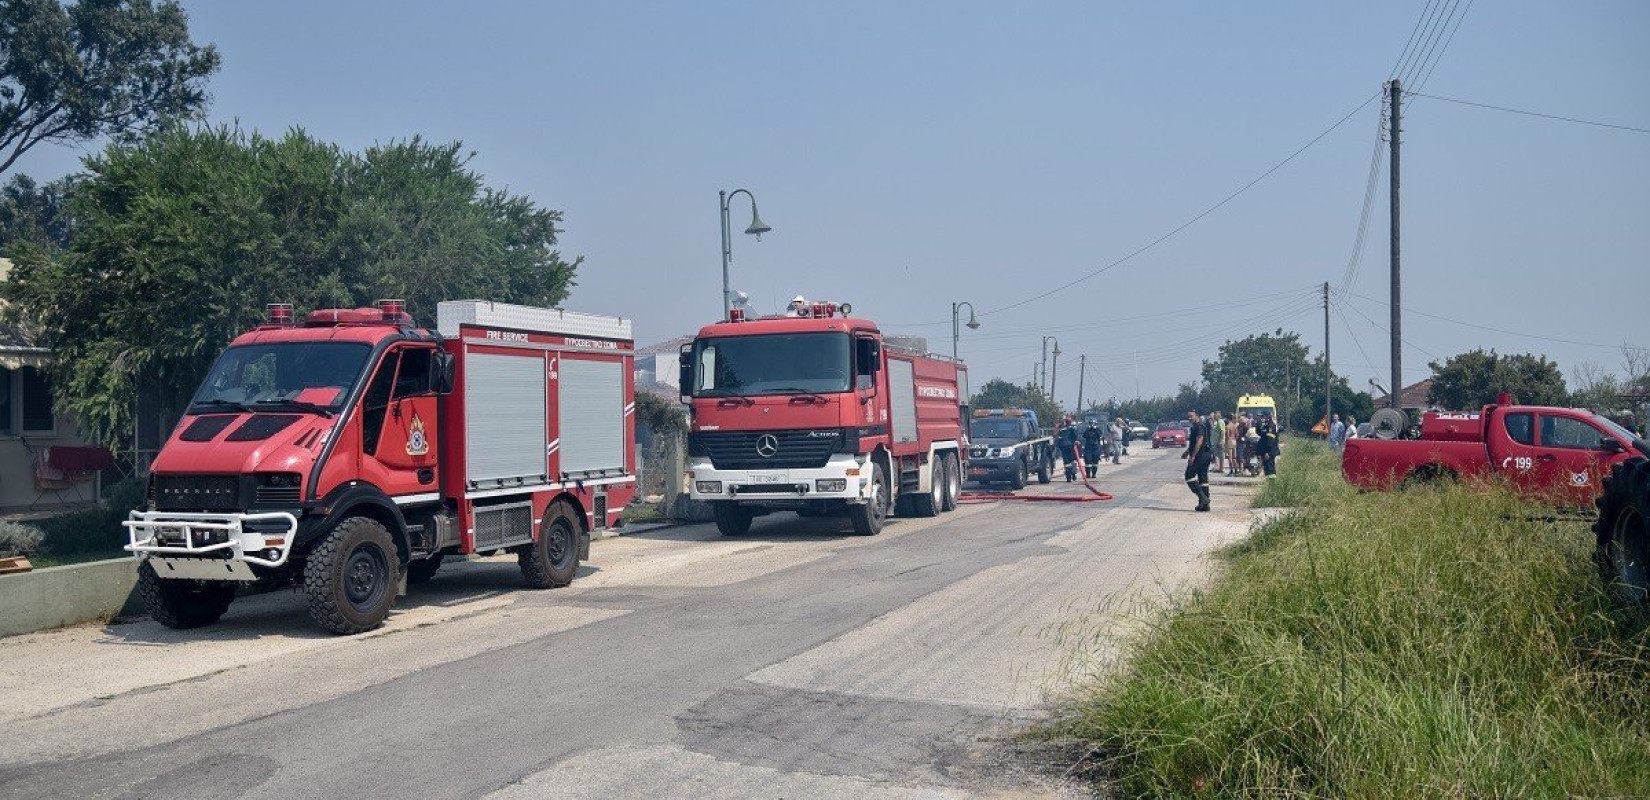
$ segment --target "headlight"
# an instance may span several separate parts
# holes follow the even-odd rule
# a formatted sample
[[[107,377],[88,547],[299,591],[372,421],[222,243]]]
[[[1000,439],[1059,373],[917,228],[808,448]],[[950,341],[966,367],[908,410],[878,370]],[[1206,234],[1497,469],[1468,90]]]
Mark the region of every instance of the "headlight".
[[[847,484],[846,479],[817,479],[815,483],[816,491],[824,493],[838,493],[846,490]]]
[[[696,491],[701,494],[718,494],[722,493],[722,483],[719,481],[695,481],[695,487]]]

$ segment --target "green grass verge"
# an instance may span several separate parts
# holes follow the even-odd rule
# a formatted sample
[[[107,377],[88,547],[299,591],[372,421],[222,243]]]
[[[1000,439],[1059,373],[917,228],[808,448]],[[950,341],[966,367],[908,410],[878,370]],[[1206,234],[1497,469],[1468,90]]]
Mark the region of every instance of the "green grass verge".
[[[1452,487],[1388,494],[1356,494],[1337,484],[1327,448],[1296,440],[1256,504],[1295,505],[1222,554],[1227,567],[1210,589],[1184,597],[1146,627],[1130,661],[1113,674],[1103,675],[1049,727],[1048,734],[1095,740],[1109,755],[1101,773],[1127,796],[1222,796],[1283,795],[1370,797],[1650,796],[1650,641],[1643,618],[1616,608],[1595,575],[1586,523],[1538,521],[1511,495]]]

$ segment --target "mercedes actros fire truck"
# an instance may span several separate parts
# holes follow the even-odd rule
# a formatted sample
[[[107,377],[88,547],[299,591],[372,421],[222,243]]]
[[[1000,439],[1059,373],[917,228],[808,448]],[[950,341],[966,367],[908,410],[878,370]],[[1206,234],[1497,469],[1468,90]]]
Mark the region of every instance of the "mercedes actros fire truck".
[[[754,517],[775,510],[792,510],[809,517],[846,511],[857,534],[876,535],[892,511],[927,517],[956,507],[967,453],[966,369],[958,361],[889,344],[872,320],[851,317],[851,304],[801,301],[787,315],[748,318],[743,308],[733,308],[728,320],[703,327],[693,341],[681,349],[680,387],[691,410],[690,495],[710,504],[722,535],[746,534]]]
[[[356,633],[378,627],[408,583],[428,581],[447,557],[513,551],[528,587],[551,588],[572,582],[593,530],[609,526],[636,491],[631,321],[625,319],[472,300],[438,303],[436,331],[416,327],[401,301],[381,301],[376,308],[317,310],[298,320],[290,304],[271,304],[267,321],[233,340],[216,362],[150,469],[147,503],[125,523],[139,568],[139,592],[153,618],[172,628],[191,628],[216,622],[244,584],[299,584],[314,620],[336,634]]]

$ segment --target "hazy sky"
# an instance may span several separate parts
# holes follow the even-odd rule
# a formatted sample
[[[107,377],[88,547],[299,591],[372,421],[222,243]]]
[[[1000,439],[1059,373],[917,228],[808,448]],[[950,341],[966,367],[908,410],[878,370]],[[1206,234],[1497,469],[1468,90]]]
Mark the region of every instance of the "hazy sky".
[[[295,125],[351,148],[414,135],[466,142],[486,178],[566,213],[562,252],[586,257],[567,308],[633,317],[641,344],[689,332],[721,313],[716,190],[749,187],[774,230],[759,243],[744,234],[749,204],[735,205],[733,284],[768,309],[796,294],[849,301],[889,331],[927,335],[934,350],[948,352],[950,301],[969,300],[983,313],[1025,300],[1112,263],[1180,226],[1264,172],[1378,92],[1429,5],[1426,0],[1372,3],[831,2],[346,3],[329,2],[186,2],[196,38],[222,50],[210,117],[275,134]],[[1583,360],[1614,369],[1622,342],[1650,345],[1650,135],[1527,117],[1416,98],[1405,112],[1404,151],[1405,379],[1425,377],[1427,360],[1479,346],[1550,354],[1569,372]],[[1060,337],[1059,397],[1075,400],[1078,353],[1089,355],[1088,396],[1126,396],[1143,393],[1173,392],[1224,339],[1283,325],[1321,347],[1323,315],[1309,295],[1325,279],[1339,284],[1351,255],[1382,103],[1377,100],[1255,187],[1142,255],[1054,296],[985,316],[961,343],[976,386],[993,376],[1028,380],[1046,332]],[[1650,129],[1650,2],[1483,2],[1471,7],[1423,92]],[[1361,388],[1372,375],[1386,382],[1387,201],[1384,165],[1362,265],[1333,319],[1333,362]],[[19,168],[44,179],[74,169],[80,152],[59,148],[33,154]]]

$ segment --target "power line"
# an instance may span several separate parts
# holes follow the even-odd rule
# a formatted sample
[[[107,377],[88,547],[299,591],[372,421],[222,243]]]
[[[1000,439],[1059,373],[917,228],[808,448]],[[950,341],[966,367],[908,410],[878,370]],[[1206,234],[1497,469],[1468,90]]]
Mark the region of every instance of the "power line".
[[[1354,304],[1348,303],[1344,306],[1350,308],[1361,317],[1379,330],[1390,335],[1389,329],[1378,324]],[[1410,347],[1432,358],[1436,359],[1441,358],[1433,353],[1406,339],[1401,339],[1402,344]],[[1405,310],[1414,311],[1406,306]],[[1380,304],[1382,301],[1371,301]],[[1353,295],[1351,296],[1362,297],[1361,295]],[[1367,300],[1370,298],[1362,298]]]
[[[1447,102],[1529,116],[1639,133],[1650,134],[1650,129],[1571,117],[1489,104],[1416,92],[1404,92],[1409,95]]]
[[[1243,307],[1282,297],[1292,297],[1305,291],[1307,287],[1294,289],[1220,303],[1156,313],[1116,318],[1104,321],[997,331],[987,334],[970,334],[970,340],[1000,339],[1029,334],[1064,332],[1128,325],[1144,321],[1152,321],[1183,316],[1196,316]]]
[[[1293,160],[1334,131],[1378,97],[1378,92],[1367,98],[1350,111],[1299,148],[1235,191],[1180,225],[1147,244],[1122,257],[1079,278],[1032,297],[981,313],[981,317],[1019,307],[1046,298],[1084,282],[1125,263],[1150,250],[1206,217],[1255,186]]]
[[[1420,81],[1416,86],[1416,92],[1424,87],[1437,65],[1442,59],[1444,54],[1448,49],[1450,45],[1476,0],[1468,0],[1466,7],[1452,29],[1451,29],[1437,58],[1421,77]]]
[[[1469,322],[1426,312],[1407,307],[1406,310],[1419,315],[1467,327],[1527,338],[1576,345],[1615,349],[1626,348],[1636,350],[1650,350],[1650,348],[1644,348],[1629,344],[1608,344],[1532,334],[1493,327]],[[1377,304],[1381,301],[1353,293],[1348,294]]]
[[[1356,282],[1367,240],[1367,234],[1372,215],[1380,177],[1380,167],[1384,163],[1385,151],[1385,131],[1386,109],[1384,101],[1382,110],[1377,120],[1375,141],[1372,150],[1364,197],[1357,230],[1352,250],[1338,288],[1343,290],[1353,287]]]
[[[1412,63],[1407,73],[1400,77],[1403,83],[1410,83],[1426,66],[1433,56],[1442,40],[1444,30],[1448,28],[1459,5],[1460,0],[1450,0],[1448,10],[1441,13],[1437,18],[1437,23],[1430,28],[1427,35],[1427,42],[1422,45],[1426,49],[1419,59]]]
[[[1433,5],[1438,0],[1429,0],[1428,4],[1418,18],[1409,38],[1404,48],[1389,74],[1389,79],[1399,75],[1400,66],[1405,62],[1410,55],[1417,36],[1422,27],[1422,22],[1430,15]]]

